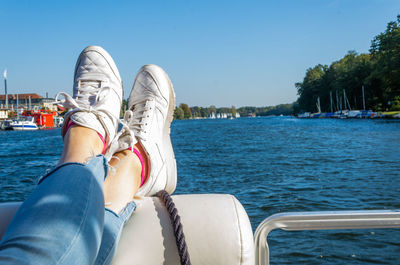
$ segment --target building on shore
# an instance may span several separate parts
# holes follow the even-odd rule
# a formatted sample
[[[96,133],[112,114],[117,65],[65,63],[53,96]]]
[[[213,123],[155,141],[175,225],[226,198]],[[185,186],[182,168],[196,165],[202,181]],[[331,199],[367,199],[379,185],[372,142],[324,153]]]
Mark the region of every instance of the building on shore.
[[[26,93],[24,94],[8,94],[8,105],[10,110],[14,110],[17,106],[18,103],[18,109],[31,110],[37,110],[44,109],[52,111],[57,111],[57,105],[53,104],[54,100],[53,98],[43,97],[35,93]],[[4,94],[0,96],[0,109],[4,109],[6,103],[5,96]]]
[[[43,97],[35,93],[26,93],[24,94],[8,94],[8,109],[5,108],[6,104],[6,99],[4,94],[0,96],[0,129],[4,129],[3,127],[7,120],[14,119],[18,117],[33,117],[35,122],[39,128],[51,128],[61,126],[63,122],[63,118],[59,116],[64,110],[60,108],[54,103],[54,99],[47,96]]]
[[[5,109],[0,109],[0,120],[8,119],[8,111]]]

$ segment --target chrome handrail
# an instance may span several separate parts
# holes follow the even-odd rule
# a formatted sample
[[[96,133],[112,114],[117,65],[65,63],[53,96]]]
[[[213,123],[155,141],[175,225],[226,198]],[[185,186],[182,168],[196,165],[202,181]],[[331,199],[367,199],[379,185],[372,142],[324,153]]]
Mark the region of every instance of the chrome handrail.
[[[257,227],[254,238],[255,242],[255,264],[264,265],[269,265],[269,249],[267,241],[268,234],[273,230],[279,228],[288,231],[315,230],[355,229],[378,228],[400,228],[400,210],[368,210],[363,211],[333,211],[311,212],[291,212],[275,214],[267,218]]]

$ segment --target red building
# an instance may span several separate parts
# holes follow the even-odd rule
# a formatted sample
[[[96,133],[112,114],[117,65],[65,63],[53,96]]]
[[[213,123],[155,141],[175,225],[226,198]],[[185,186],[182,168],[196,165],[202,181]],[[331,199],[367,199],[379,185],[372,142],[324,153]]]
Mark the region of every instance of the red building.
[[[57,114],[56,112],[44,111],[26,111],[22,114],[25,116],[30,116],[34,117],[35,121],[35,122],[39,127],[46,128],[53,128],[54,126],[54,117],[58,115]]]

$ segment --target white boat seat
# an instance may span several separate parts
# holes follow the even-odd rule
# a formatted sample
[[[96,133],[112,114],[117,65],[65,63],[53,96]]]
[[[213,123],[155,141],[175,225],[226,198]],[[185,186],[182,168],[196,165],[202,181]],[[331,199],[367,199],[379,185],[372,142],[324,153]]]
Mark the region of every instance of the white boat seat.
[[[172,197],[180,215],[191,260],[193,265],[208,264],[223,265],[254,265],[254,247],[252,229],[246,212],[234,196],[218,194],[201,194],[199,195],[176,195]],[[156,265],[175,265],[180,264],[179,257],[172,228],[167,210],[161,201],[155,197],[147,197],[137,202],[138,207],[124,228],[113,263],[117,265],[137,264]],[[0,207],[0,236],[1,236],[19,204],[13,203],[2,203]]]

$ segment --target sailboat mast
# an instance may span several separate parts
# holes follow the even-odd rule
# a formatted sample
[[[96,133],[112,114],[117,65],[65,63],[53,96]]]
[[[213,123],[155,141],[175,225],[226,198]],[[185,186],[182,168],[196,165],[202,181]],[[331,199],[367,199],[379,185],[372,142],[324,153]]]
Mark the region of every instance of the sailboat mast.
[[[339,103],[338,92],[336,89],[336,103],[337,107],[336,105],[337,108],[336,108],[338,112],[339,108]]]
[[[347,97],[346,98],[349,110],[351,110],[351,106]]]
[[[364,88],[364,84],[362,87],[363,104],[363,110],[367,109],[365,107],[365,99]]]
[[[345,109],[347,109],[347,106],[350,111],[351,109],[351,107],[348,99],[346,95],[345,90],[343,90],[344,94],[344,101]]]
[[[7,69],[5,69],[3,74],[4,78],[5,90],[5,106],[8,111],[8,99],[7,84]]]
[[[333,113],[333,104],[332,95],[332,91],[330,91],[330,105],[331,113]]]
[[[346,96],[345,89],[343,89],[343,99],[344,103],[343,101],[344,105],[344,109],[347,109],[346,106],[347,108],[346,103]]]
[[[317,100],[317,105],[318,113],[321,113],[320,101],[320,97],[318,97]]]
[[[16,105],[17,117],[19,120],[19,103],[18,94],[16,94]]]

